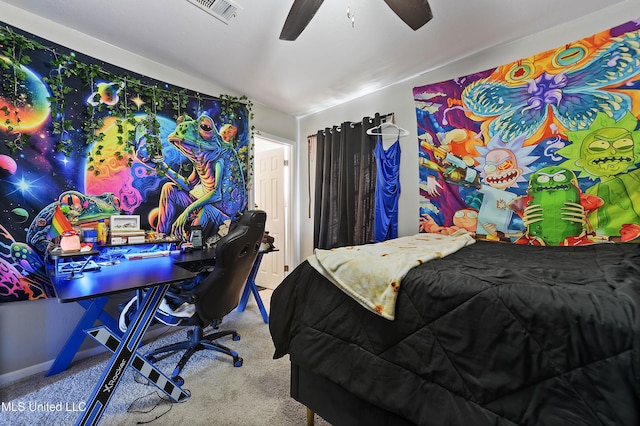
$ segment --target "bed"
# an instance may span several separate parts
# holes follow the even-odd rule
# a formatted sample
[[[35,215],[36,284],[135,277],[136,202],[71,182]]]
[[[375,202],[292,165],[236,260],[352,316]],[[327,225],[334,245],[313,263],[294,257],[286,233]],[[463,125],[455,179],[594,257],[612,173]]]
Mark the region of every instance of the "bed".
[[[271,299],[270,330],[275,348],[274,359],[288,355],[292,366],[291,396],[334,425],[365,424],[410,425],[640,425],[640,328],[638,307],[640,299],[640,246],[633,244],[601,244],[577,247],[545,247],[478,241],[445,256],[412,267],[403,278],[396,298],[394,320],[382,317],[345,292],[305,260],[276,288]]]

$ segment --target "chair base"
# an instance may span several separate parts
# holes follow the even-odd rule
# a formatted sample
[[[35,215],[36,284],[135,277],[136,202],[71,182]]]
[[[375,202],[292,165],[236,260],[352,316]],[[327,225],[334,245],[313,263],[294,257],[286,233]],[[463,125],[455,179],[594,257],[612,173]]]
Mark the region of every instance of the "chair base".
[[[171,376],[171,379],[181,381],[179,375],[182,370],[190,358],[197,352],[201,350],[211,350],[231,356],[233,360],[234,367],[241,367],[243,363],[243,359],[235,351],[215,341],[218,339],[225,336],[231,335],[234,341],[240,340],[240,335],[234,330],[227,330],[215,332],[207,335],[203,335],[203,328],[200,326],[196,326],[187,332],[188,340],[169,345],[151,351],[143,355],[145,359],[152,364],[158,361],[158,355],[185,350],[185,352],[176,366]]]

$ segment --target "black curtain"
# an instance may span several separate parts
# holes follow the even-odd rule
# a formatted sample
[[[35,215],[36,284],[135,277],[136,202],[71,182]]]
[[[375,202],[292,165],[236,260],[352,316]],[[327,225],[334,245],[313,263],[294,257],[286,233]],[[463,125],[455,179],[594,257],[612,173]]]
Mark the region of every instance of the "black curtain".
[[[359,123],[345,122],[340,125],[318,131],[316,139],[316,169],[314,225],[314,248],[324,249],[369,243],[373,241],[376,170],[374,151],[376,141],[375,137],[366,134],[367,129],[381,124],[381,116],[377,113],[374,119],[366,117]]]

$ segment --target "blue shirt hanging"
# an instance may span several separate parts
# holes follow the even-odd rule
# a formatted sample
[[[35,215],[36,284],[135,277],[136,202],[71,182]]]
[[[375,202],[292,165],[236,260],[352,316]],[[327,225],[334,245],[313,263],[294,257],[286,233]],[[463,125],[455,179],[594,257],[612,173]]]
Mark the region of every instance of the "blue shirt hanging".
[[[398,138],[388,149],[384,149],[381,137],[378,138],[374,152],[377,166],[375,196],[374,227],[374,241],[379,242],[398,237],[398,202],[400,191],[400,182],[399,178],[400,162],[400,143],[398,134]]]

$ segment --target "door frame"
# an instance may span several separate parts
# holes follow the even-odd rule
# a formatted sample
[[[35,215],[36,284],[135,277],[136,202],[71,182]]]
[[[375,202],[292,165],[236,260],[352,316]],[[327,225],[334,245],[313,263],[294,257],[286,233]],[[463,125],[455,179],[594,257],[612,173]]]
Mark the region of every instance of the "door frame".
[[[258,130],[254,131],[254,140],[252,146],[252,156],[255,167],[255,162],[256,148],[255,150],[256,139],[262,139],[285,147],[285,159],[289,162],[284,171],[285,181],[285,186],[283,193],[287,200],[284,213],[285,219],[285,238],[282,242],[284,254],[284,264],[288,266],[288,270],[283,273],[284,278],[295,268],[293,251],[295,250],[293,236],[294,223],[293,222],[295,205],[293,196],[294,186],[293,176],[294,178],[296,164],[294,160],[296,156],[295,150],[296,146],[294,141],[289,140]],[[251,185],[249,205],[255,207],[255,192],[256,188],[255,179],[255,173],[251,174]],[[278,247],[278,240],[274,243]]]

